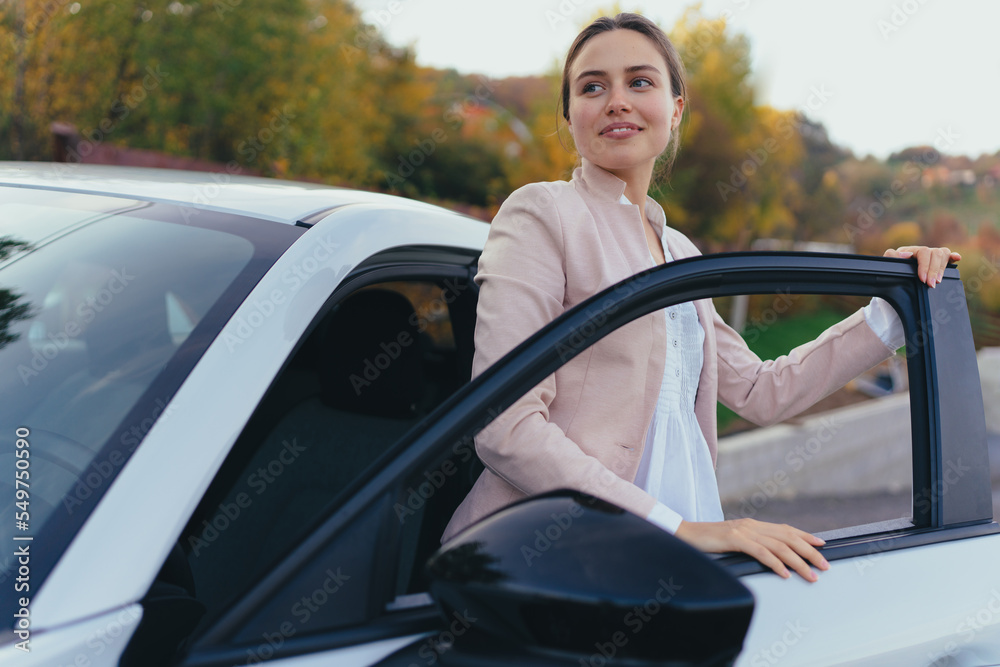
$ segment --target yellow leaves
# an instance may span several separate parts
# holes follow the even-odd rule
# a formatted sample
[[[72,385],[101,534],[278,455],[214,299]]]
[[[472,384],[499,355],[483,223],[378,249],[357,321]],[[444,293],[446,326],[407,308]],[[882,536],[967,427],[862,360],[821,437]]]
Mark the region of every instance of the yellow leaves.
[[[906,221],[893,224],[882,236],[882,245],[888,248],[896,248],[908,245],[914,245],[920,243],[924,231],[916,221]]]

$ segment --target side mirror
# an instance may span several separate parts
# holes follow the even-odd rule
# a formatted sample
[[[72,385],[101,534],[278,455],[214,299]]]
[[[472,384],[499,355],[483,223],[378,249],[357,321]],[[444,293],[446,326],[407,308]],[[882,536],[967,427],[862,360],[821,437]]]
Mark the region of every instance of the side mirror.
[[[672,665],[730,665],[741,651],[755,603],[749,589],[704,554],[656,526],[609,503],[578,492],[563,490],[529,498],[500,510],[455,536],[428,560],[430,590],[448,618],[467,618],[469,627],[442,658],[443,664],[462,664],[489,655],[481,664],[534,664],[539,660],[578,665],[611,665],[622,659],[630,665],[668,662]]]

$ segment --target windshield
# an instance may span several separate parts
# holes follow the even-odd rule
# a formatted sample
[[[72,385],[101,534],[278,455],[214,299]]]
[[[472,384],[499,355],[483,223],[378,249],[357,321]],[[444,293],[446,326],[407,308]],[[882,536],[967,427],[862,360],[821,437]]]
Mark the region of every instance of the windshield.
[[[278,224],[212,213],[186,211],[172,206],[112,198],[0,188],[0,312],[0,480],[0,537],[6,544],[23,544],[28,536],[43,561],[32,558],[32,592],[144,436],[168,408],[171,397],[210,342],[263,273],[302,230]],[[8,548],[0,558],[0,585],[6,594],[17,566]],[[286,233],[283,242],[274,242],[277,227]]]

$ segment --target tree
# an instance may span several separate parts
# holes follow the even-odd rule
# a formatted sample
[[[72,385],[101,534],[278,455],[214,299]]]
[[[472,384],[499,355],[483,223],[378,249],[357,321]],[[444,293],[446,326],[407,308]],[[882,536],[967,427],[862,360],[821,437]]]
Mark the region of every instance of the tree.
[[[791,176],[803,160],[803,148],[793,115],[756,104],[751,79],[749,43],[744,36],[731,33],[723,19],[706,19],[697,8],[689,8],[674,27],[671,36],[688,72],[688,97],[677,164],[670,184],[658,184],[652,194],[666,206],[672,222],[689,235],[716,249],[745,248],[754,238],[778,235],[791,237],[797,225],[796,211],[801,205],[801,184]]]

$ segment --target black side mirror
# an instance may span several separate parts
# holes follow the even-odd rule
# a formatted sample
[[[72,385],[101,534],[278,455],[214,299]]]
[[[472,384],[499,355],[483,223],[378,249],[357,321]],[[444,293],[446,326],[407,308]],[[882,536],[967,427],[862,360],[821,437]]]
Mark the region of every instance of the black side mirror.
[[[563,490],[529,498],[496,512],[448,541],[427,563],[431,592],[450,622],[460,617],[468,630],[456,634],[454,646],[441,656],[443,664],[550,664],[599,665],[657,663],[676,665],[730,665],[740,653],[755,603],[749,590],[710,558],[662,529],[609,503],[578,492]]]

